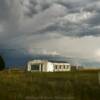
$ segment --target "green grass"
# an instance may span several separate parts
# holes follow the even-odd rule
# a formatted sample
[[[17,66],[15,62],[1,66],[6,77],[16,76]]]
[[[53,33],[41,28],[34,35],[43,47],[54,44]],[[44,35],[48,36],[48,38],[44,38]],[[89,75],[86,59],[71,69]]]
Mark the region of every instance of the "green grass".
[[[89,71],[65,72],[47,73],[35,73],[20,71],[4,71],[0,72],[0,100],[100,100],[100,86],[98,82],[98,71]]]

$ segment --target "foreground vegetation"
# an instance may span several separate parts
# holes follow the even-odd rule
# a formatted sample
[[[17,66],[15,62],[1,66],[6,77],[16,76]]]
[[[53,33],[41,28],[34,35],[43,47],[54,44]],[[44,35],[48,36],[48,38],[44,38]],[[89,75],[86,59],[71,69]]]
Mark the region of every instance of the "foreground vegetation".
[[[3,71],[1,72],[0,73],[0,100],[100,100],[100,85],[98,81],[98,72],[100,71],[89,71],[65,72],[47,73],[32,73],[21,71]]]

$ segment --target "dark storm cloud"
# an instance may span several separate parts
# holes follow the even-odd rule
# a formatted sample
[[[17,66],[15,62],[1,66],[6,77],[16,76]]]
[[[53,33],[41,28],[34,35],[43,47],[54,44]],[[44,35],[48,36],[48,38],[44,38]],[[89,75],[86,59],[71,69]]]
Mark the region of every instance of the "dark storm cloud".
[[[6,0],[0,0],[0,21],[2,21],[3,19],[3,21],[8,19],[9,13],[9,8],[6,3]]]
[[[98,52],[100,40],[99,35],[100,37],[100,19],[99,21],[100,15],[100,1],[98,0],[0,0],[0,51],[2,51],[8,58],[8,54],[14,57],[14,54],[18,55],[25,53],[25,54],[29,54],[31,55],[37,53],[55,54],[62,54],[67,56],[71,56],[86,57],[92,60],[95,54],[97,61],[100,55]],[[34,48],[38,48],[35,51]],[[84,48],[86,50],[83,52]],[[23,54],[23,58],[25,57]],[[80,38],[75,38],[78,37]]]
[[[0,0],[0,23],[3,28],[3,32],[0,32],[0,40],[3,42],[0,42],[7,45],[14,42],[16,45],[16,41],[18,41],[20,41],[19,45],[20,43],[23,47],[23,44],[21,40],[23,40],[23,36],[26,40],[27,41],[27,45],[28,45],[34,41],[30,40],[32,41],[27,40],[31,37],[35,37],[37,33],[38,34],[40,35],[39,40],[44,40],[40,38],[45,35],[57,33],[56,35],[56,39],[60,35],[61,36],[80,37],[92,35],[93,36],[99,36],[100,34],[100,28],[99,30],[100,23],[100,19],[99,21],[100,15],[100,4],[99,0]],[[16,40],[15,42],[13,39],[17,39]],[[3,41],[5,39],[8,41]],[[50,39],[48,36],[46,40],[49,38]]]
[[[87,23],[91,25],[91,27],[94,26],[100,25],[100,13],[97,13],[89,19],[88,18]]]
[[[36,0],[29,0],[28,2],[28,6],[27,4],[25,5],[24,5],[24,1],[22,4],[25,6],[26,6],[26,7],[28,10],[23,13],[28,17],[33,17],[34,15],[39,13],[47,9],[52,5],[47,2],[39,2]]]
[[[83,36],[90,35],[88,34],[95,36],[97,33],[99,36],[99,32],[96,32],[94,29],[95,33],[91,32],[90,30],[95,26],[100,25],[100,19],[99,21],[100,13],[100,2],[97,0],[93,1],[93,0],[82,1],[82,0],[46,0],[20,0],[16,1],[8,0],[0,0],[0,21],[4,21],[6,22],[5,27],[6,25],[5,29],[7,32],[12,31],[14,34],[14,31],[18,31],[18,32],[15,33],[16,36],[16,33],[19,33],[19,28],[17,28],[21,26],[19,25],[26,25],[24,29],[27,29],[27,32],[32,33],[32,28],[29,27],[33,27],[33,35],[34,33],[36,34],[42,32],[42,34],[47,32],[51,32],[55,31],[59,33],[59,31],[62,35],[71,36]],[[51,25],[49,21],[48,22],[48,26],[46,26],[42,29],[40,25],[38,27],[42,30],[38,30],[34,32],[34,27],[35,27],[32,23],[28,25],[26,24],[28,23],[23,23],[28,19],[35,20],[36,18],[33,17],[38,15],[39,20],[45,21],[44,19],[49,19],[49,17],[47,18],[47,16],[44,16],[44,18],[43,20],[40,16],[43,16],[47,10],[52,8],[54,4],[61,5],[61,6],[66,8],[66,12],[65,16],[69,16],[66,18],[62,17],[61,20],[60,20],[56,22],[56,18],[55,20],[52,25]],[[85,28],[85,31],[84,28],[84,24],[88,24],[87,25]],[[25,18],[23,17],[27,16],[28,17],[24,19],[26,20],[20,18]],[[39,23],[37,19],[37,22],[35,21],[36,25],[37,24]],[[23,30],[21,30],[21,33],[26,32]],[[88,13],[92,14],[88,17]],[[49,12],[48,10],[48,13],[51,13],[51,11]],[[74,30],[78,30],[79,31],[74,31]],[[75,20],[74,22],[71,20]],[[61,11],[59,12],[62,12],[62,8]],[[87,18],[85,17],[84,16],[87,16]],[[64,18],[64,21],[60,21],[63,20]],[[52,12],[53,14],[53,9]],[[51,15],[50,17],[52,17]],[[83,29],[84,31],[83,33]],[[82,18],[83,17],[83,20]],[[33,22],[34,24],[34,21]],[[38,32],[39,31],[41,32]]]
[[[24,12],[24,15],[28,17],[32,17],[36,14],[38,13],[36,9],[34,8],[37,6],[37,2],[34,0],[29,0],[28,5],[26,5],[28,4],[24,5],[24,2],[22,2],[22,6],[25,6],[26,7],[27,11]]]
[[[5,38],[7,34],[11,34],[8,32],[15,32],[17,28],[18,20],[18,12],[19,14],[17,6],[19,7],[18,4],[18,2],[14,0],[13,1],[11,0],[0,0],[0,23],[2,27],[3,25],[3,33],[0,34],[5,34]]]
[[[45,12],[43,11],[46,10],[50,8],[53,4],[58,4],[64,7],[66,7],[67,12],[66,15],[66,16],[70,16],[66,18],[68,19],[64,19],[64,21],[58,21],[56,24],[55,22],[51,25],[48,26],[43,29],[42,29],[39,31],[35,32],[37,34],[41,34],[45,33],[45,34],[49,32],[51,33],[56,32],[63,34],[61,35],[76,37],[93,35],[94,36],[99,36],[100,32],[99,34],[99,29],[96,31],[97,30],[92,27],[99,25],[98,26],[100,25],[100,19],[99,21],[100,15],[99,16],[100,10],[100,2],[97,0],[96,1],[90,0],[85,1],[77,0],[73,1],[67,0],[69,1],[64,0],[60,1],[62,0],[51,0],[51,2],[50,2],[46,0],[45,1],[44,3],[44,0],[41,0],[37,2],[37,0],[36,1],[32,0],[30,0],[29,10],[27,14],[29,17],[33,17],[33,15],[35,15],[41,12]],[[77,21],[75,22],[71,21],[73,20]],[[87,15],[90,14],[90,16]],[[83,16],[83,20],[82,18]],[[62,22],[62,26],[61,24]],[[34,34],[34,32],[32,33]],[[63,20],[63,17],[62,18]]]

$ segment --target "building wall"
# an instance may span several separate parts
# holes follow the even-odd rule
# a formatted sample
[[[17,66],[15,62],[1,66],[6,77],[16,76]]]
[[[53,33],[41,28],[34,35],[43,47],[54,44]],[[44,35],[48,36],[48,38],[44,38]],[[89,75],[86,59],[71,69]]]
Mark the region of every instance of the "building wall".
[[[38,72],[36,71],[43,72],[51,72],[64,71],[70,71],[71,69],[71,65],[68,63],[55,63],[47,61],[39,60],[32,60],[34,61],[29,61],[27,67],[27,71],[31,71],[36,72],[34,71]],[[35,64],[39,64],[39,70],[33,70],[32,71],[31,66]],[[42,67],[42,71],[41,69]]]
[[[54,63],[54,71],[70,71],[71,69],[71,65],[68,63]]]
[[[42,72],[40,71],[46,72],[47,70],[46,65],[47,67],[47,61],[35,60],[31,61],[29,61],[27,65],[27,71],[36,71],[37,73],[37,71]],[[31,66],[35,64],[38,64],[39,66],[39,70],[32,70],[31,67]],[[41,69],[42,69],[42,70],[41,71]]]
[[[54,71],[54,67],[53,63],[49,62],[47,64],[47,72],[53,72]]]

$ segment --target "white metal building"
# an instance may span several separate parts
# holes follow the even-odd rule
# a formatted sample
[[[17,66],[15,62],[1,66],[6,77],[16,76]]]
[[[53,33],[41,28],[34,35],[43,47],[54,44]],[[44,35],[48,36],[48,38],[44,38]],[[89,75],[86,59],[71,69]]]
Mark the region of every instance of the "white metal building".
[[[27,65],[27,71],[36,72],[53,72],[66,71],[70,71],[71,69],[71,65],[69,63],[63,62],[54,61],[56,62],[52,61],[54,62],[46,60],[31,60],[33,61],[29,61]]]

